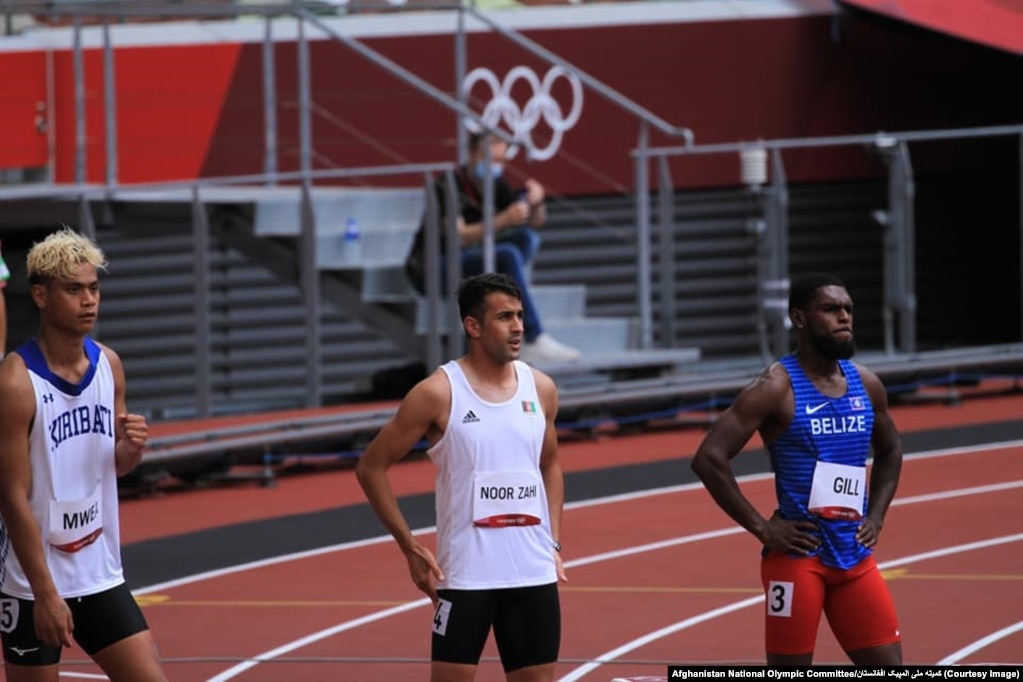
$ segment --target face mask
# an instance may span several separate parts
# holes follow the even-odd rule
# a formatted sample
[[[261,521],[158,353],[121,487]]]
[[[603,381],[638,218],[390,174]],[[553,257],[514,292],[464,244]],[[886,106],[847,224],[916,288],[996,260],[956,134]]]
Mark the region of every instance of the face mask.
[[[477,177],[482,180],[485,176],[486,170],[486,163],[483,161],[478,161],[474,167],[474,171]],[[501,177],[503,170],[503,165],[495,162],[491,166],[491,172],[492,176],[495,180]]]

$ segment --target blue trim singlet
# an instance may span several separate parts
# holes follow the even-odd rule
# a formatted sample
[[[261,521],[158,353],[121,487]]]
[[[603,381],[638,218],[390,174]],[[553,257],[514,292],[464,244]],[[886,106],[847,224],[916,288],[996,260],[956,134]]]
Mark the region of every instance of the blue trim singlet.
[[[803,371],[795,354],[779,359],[788,372],[794,395],[794,413],[791,425],[769,446],[780,516],[789,520],[810,520],[817,524],[821,543],[819,549],[810,555],[818,555],[824,565],[845,569],[856,565],[871,553],[870,549],[857,542],[855,536],[861,521],[852,519],[824,518],[810,513],[808,506],[815,467],[818,461],[864,468],[869,452],[874,419],[872,405],[855,365],[849,360],[839,360],[839,366],[846,379],[847,387],[845,395],[835,398],[822,394]],[[864,490],[862,515],[866,514],[867,496]]]
[[[79,396],[90,385],[99,365],[99,358],[102,352],[100,346],[92,339],[86,336],[83,340],[85,354],[89,360],[89,365],[85,373],[78,383],[74,384],[64,379],[51,371],[36,338],[30,338],[14,351],[23,357],[22,358],[28,369],[44,379],[59,390],[71,396]]]

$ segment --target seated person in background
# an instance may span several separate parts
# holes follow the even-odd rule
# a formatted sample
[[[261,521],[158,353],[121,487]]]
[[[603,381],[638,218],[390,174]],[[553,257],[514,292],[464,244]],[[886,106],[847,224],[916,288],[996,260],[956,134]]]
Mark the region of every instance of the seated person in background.
[[[520,357],[527,362],[555,362],[576,361],[580,356],[579,351],[557,341],[544,332],[530,290],[530,275],[532,263],[541,241],[536,231],[546,220],[544,187],[536,179],[528,178],[523,188],[517,191],[511,187],[502,174],[508,146],[504,141],[482,133],[475,133],[469,138],[469,163],[453,172],[459,204],[458,231],[460,239],[462,278],[483,273],[484,268],[483,239],[483,202],[486,155],[485,144],[490,144],[494,187],[495,270],[510,276],[521,290],[524,309],[525,340]],[[417,234],[406,265],[406,270],[413,285],[422,294],[425,290],[425,219]],[[446,197],[445,180],[442,176],[435,184],[440,210],[444,216]],[[446,250],[442,227],[441,254]],[[442,256],[441,269],[443,274],[444,260]]]

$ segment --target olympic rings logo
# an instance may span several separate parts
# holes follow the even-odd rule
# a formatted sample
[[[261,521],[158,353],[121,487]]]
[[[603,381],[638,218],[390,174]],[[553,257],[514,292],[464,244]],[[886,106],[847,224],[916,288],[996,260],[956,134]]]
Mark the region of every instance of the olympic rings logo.
[[[552,66],[547,72],[542,81],[532,69],[518,65],[509,71],[502,82],[492,71],[483,67],[476,68],[466,75],[462,85],[462,93],[467,99],[478,82],[484,83],[490,89],[490,98],[479,117],[492,129],[503,123],[510,132],[514,140],[526,148],[530,160],[546,161],[552,158],[560,146],[563,135],[579,121],[583,104],[583,86],[576,75],[559,66]],[[571,90],[571,106],[566,114],[552,95],[553,87],[559,78],[565,79]],[[541,120],[551,129],[551,137],[546,147],[538,148],[532,138],[532,131]],[[512,97],[512,89],[520,81],[526,82],[532,94],[522,108]],[[478,132],[482,129],[474,120],[466,120],[465,125],[471,132]],[[512,148],[508,156],[515,154]]]

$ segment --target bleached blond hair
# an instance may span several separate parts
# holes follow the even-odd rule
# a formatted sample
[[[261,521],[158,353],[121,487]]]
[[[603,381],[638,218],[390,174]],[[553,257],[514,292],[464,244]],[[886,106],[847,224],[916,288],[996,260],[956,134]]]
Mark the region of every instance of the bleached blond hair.
[[[81,265],[87,263],[99,269],[106,270],[107,262],[102,251],[91,239],[74,231],[70,226],[62,225],[60,230],[50,234],[42,241],[34,244],[27,256],[27,270],[30,283],[35,284],[47,283],[56,280],[71,280],[76,276]]]

